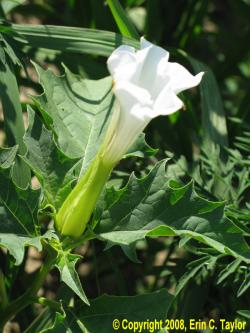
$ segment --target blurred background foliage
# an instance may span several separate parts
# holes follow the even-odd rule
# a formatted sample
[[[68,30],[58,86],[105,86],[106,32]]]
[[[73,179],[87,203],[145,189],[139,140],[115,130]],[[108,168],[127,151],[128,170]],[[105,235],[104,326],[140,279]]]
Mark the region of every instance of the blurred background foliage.
[[[171,51],[171,61],[177,60],[189,67],[190,71],[197,72],[205,68],[207,78],[201,86],[200,95],[196,89],[182,95],[187,109],[168,117],[160,117],[154,120],[146,130],[147,143],[159,150],[157,154],[146,159],[129,159],[122,162],[113,174],[113,182],[125,182],[133,169],[140,176],[161,158],[171,157],[167,171],[169,177],[186,182],[192,178],[199,193],[207,198],[215,200],[227,200],[226,213],[245,233],[248,238],[250,234],[249,190],[250,142],[250,51],[249,47],[250,33],[250,0],[175,0],[124,0],[120,2],[139,35],[143,35],[149,40]],[[131,295],[167,287],[170,292],[176,288],[180,293],[171,314],[179,318],[237,318],[239,310],[246,320],[247,313],[240,310],[250,310],[249,288],[250,284],[250,270],[246,265],[221,255],[189,239],[168,238],[139,243],[137,247],[139,258],[143,264],[131,263],[117,247],[103,252],[103,245],[96,241],[78,250],[86,256],[78,268],[88,295],[92,298],[104,292],[119,295]],[[53,40],[48,48],[43,45],[39,48],[39,41],[34,37],[30,43],[22,39],[22,30],[18,29],[18,24],[40,24],[97,29],[121,33],[107,3],[101,0],[29,0],[1,0],[0,5],[1,18],[3,23],[0,27],[0,41],[8,55],[9,76],[6,81],[13,79],[11,95],[13,99],[18,90],[13,77],[14,73],[19,87],[25,127],[26,125],[26,104],[34,104],[29,95],[40,93],[41,89],[30,59],[52,69],[56,74],[63,73],[62,62],[73,72],[85,77],[98,79],[108,75],[105,57],[77,52],[77,41],[74,49],[61,46],[53,51]],[[11,129],[5,128],[1,114],[0,130],[1,146],[10,146],[20,142],[24,129],[19,123],[18,135],[8,135]],[[46,287],[52,294],[58,281],[55,273]],[[22,318],[24,327],[29,318],[27,309]],[[15,274],[9,278],[11,284],[16,278]],[[23,281],[16,281],[22,290]],[[17,24],[13,28],[6,21]],[[17,181],[26,182],[17,175]],[[5,76],[2,70],[0,81]],[[18,270],[26,270],[21,266]]]

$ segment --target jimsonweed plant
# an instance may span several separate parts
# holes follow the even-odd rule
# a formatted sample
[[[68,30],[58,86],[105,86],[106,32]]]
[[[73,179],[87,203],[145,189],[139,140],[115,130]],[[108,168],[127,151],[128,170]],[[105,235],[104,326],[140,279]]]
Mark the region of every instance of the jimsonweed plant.
[[[168,62],[169,53],[163,49],[152,44],[141,38],[140,47],[142,48],[138,51],[129,46],[123,45],[114,51],[108,59],[108,67],[113,80],[113,91],[116,97],[113,114],[103,142],[94,160],[86,172],[64,202],[56,217],[56,224],[59,231],[64,235],[79,236],[83,233],[90,218],[99,196],[113,168],[123,157],[150,121],[152,119],[160,115],[168,115],[174,113],[183,107],[183,103],[176,95],[186,89],[191,88],[199,84],[203,74],[202,72],[193,77],[181,64]]]
[[[54,2],[39,3],[20,2],[16,4],[3,0],[0,4],[0,88],[1,109],[0,126],[0,275],[0,332],[42,333],[47,332],[82,332],[97,333],[138,331],[143,332],[187,332],[191,329],[190,322],[213,323],[222,333],[232,326],[244,333],[248,333],[250,272],[249,225],[249,137],[247,125],[246,113],[234,110],[227,120],[223,105],[228,113],[229,103],[222,100],[218,84],[212,70],[201,61],[205,46],[197,37],[203,27],[198,15],[207,20],[212,17],[204,1],[196,1],[195,5],[183,5],[183,17],[173,25],[175,3],[171,3],[172,13],[153,1],[126,1],[126,13],[118,1],[110,0],[106,2],[87,1],[83,11],[79,10],[77,2],[65,2],[65,12],[61,19],[65,25],[38,25],[15,23],[16,13],[36,10],[51,15],[56,6]],[[235,97],[228,87],[237,87],[231,82],[235,69],[223,79],[218,63],[216,74],[222,81],[222,91]],[[168,19],[163,23],[148,24],[159,8]],[[67,27],[81,24],[82,19],[86,27],[104,26],[106,30]],[[77,16],[87,8],[94,10],[91,19]],[[111,16],[117,24],[119,32],[109,32]],[[168,33],[169,39],[160,39],[168,28],[168,23],[177,29]],[[212,33],[204,33],[209,41],[207,48],[214,53],[215,45],[210,46]],[[242,57],[236,69],[247,73]],[[222,57],[222,45],[217,45],[218,54]],[[206,331],[212,332],[211,326],[206,326]]]

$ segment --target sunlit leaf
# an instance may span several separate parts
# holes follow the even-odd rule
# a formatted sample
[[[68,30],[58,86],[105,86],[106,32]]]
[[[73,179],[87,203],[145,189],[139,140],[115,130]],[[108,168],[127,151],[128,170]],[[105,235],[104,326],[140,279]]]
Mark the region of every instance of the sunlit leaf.
[[[219,252],[232,255],[248,262],[250,261],[250,251],[248,246],[242,235],[242,231],[232,224],[224,215],[224,204],[221,202],[214,202],[208,201],[198,196],[195,192],[191,183],[181,186],[167,180],[165,174],[165,162],[163,161],[157,164],[149,174],[145,178],[139,179],[132,175],[127,185],[120,190],[113,189],[113,193],[105,207],[105,202],[100,204],[104,209],[97,210],[100,221],[95,231],[99,238],[113,244],[128,245],[146,237],[152,237],[182,235],[191,237],[214,248]]]

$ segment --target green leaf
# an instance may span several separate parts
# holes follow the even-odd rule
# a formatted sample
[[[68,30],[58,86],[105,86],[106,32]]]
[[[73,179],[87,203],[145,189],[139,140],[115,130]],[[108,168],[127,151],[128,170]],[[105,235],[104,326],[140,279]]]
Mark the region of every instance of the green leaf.
[[[145,140],[145,134],[143,133],[141,133],[135,143],[130,147],[128,151],[124,156],[123,158],[136,157],[144,158],[147,157],[155,155],[157,153],[158,149],[155,149],[149,146]]]
[[[225,113],[224,111],[218,84],[215,77],[213,73],[209,67],[203,63],[191,57],[186,55],[186,59],[189,61],[193,68],[196,74],[202,71],[206,72],[205,73],[199,86],[201,97],[202,119],[202,125],[203,125],[205,141],[209,144],[218,144],[222,146],[228,146],[228,136]]]
[[[135,28],[135,27],[126,14],[119,1],[120,0],[107,0],[107,3],[110,9],[119,29],[122,35],[133,38],[138,39],[139,39],[139,37],[138,33]]]
[[[55,237],[52,231],[48,231],[43,235],[31,235],[22,228],[17,221],[17,220],[9,210],[2,206],[0,206],[0,247],[6,248],[15,259],[15,265],[20,265],[23,260],[26,246],[32,246],[36,247],[38,251],[42,251],[42,242],[41,244],[42,239],[50,239]]]
[[[160,161],[145,178],[138,179],[132,174],[131,178],[126,186],[120,190],[112,190],[112,195],[104,196],[104,204],[101,200],[95,216],[96,220],[100,221],[95,230],[96,235],[101,239],[114,244],[124,245],[128,245],[133,243],[148,236],[152,237],[182,235],[191,237],[214,248],[221,253],[232,255],[245,261],[250,262],[250,251],[248,246],[242,235],[242,231],[232,224],[231,221],[224,216],[224,204],[221,202],[210,202],[198,196],[194,191],[192,183],[182,186],[177,185],[176,183],[167,181],[165,174],[165,161]]]
[[[14,163],[16,155],[18,150],[18,146],[16,144],[16,146],[9,148],[1,148],[0,151],[0,168],[3,169],[9,169]]]
[[[6,210],[11,218],[12,222],[6,223],[2,222],[1,229],[2,232],[14,232],[19,234],[28,235],[37,235],[37,218],[38,206],[40,194],[40,190],[34,190],[30,189],[24,190],[17,188],[7,176],[1,173],[0,178],[0,202]]]
[[[248,319],[250,319],[250,311],[248,310],[240,310],[236,312],[239,314],[239,315]]]
[[[83,332],[90,333],[94,332],[105,333],[113,331],[113,321],[116,319],[121,324],[123,320],[144,322],[149,321],[162,321],[162,327],[165,327],[164,323],[170,306],[171,306],[174,297],[168,293],[165,289],[162,289],[153,293],[135,296],[112,296],[104,295],[94,300],[90,301],[90,307],[85,306],[77,307],[69,312],[66,310],[67,315],[64,324],[66,329],[59,332],[68,332],[67,329],[71,329],[72,332],[77,333]],[[145,333],[149,332],[148,328],[140,330]],[[155,332],[159,332],[157,326]],[[119,331],[123,332],[121,326]]]
[[[47,231],[45,234],[31,237],[31,236],[20,235],[17,231],[17,234],[15,230],[14,222],[3,207],[0,206],[0,247],[6,248],[9,252],[15,259],[15,265],[20,265],[23,261],[24,257],[25,247],[32,246],[36,248],[39,252],[42,251],[42,240],[56,238],[55,234],[51,231]],[[11,232],[5,232],[4,224],[12,225]]]
[[[61,279],[67,286],[73,290],[75,294],[79,296],[82,301],[87,304],[89,304],[89,302],[84,292],[78,275],[75,269],[76,262],[81,258],[81,256],[69,253],[59,249],[56,265],[60,272]]]
[[[245,272],[245,276],[244,280],[241,285],[237,293],[237,297],[239,297],[245,293],[250,287],[250,272],[249,270]]]
[[[25,333],[41,333],[42,330],[49,329],[52,327],[54,327],[55,322],[59,323],[58,322],[58,318],[56,321],[55,311],[50,309],[51,308],[46,308],[45,310],[40,313],[24,332]],[[60,312],[59,315],[61,315]]]
[[[217,284],[219,284],[221,283],[237,270],[241,262],[241,260],[239,259],[237,259],[235,260],[225,267],[225,269],[221,270],[218,276],[218,279]]]
[[[187,271],[179,280],[175,290],[175,296],[179,296],[178,295],[188,283],[191,279],[193,279],[196,275],[204,266],[209,260],[209,256],[206,256],[195,261],[195,264],[193,268],[192,266],[192,269]]]
[[[28,150],[26,156],[23,158],[29,165],[41,183],[42,187],[48,202],[58,209],[72,189],[71,184],[76,178],[73,173],[76,160],[69,160],[56,146],[51,132],[44,127],[40,119],[31,108],[28,108],[29,126],[25,135],[24,140]]]
[[[19,98],[19,92],[13,65],[7,53],[5,57],[5,63],[0,58],[0,99],[2,103],[4,116],[4,122],[7,140],[9,146],[18,145],[19,149],[19,154],[24,156],[25,152],[25,146],[23,142],[24,129],[24,125],[22,115],[22,111],[21,104]],[[28,184],[30,180],[30,171],[27,165],[17,156],[15,164],[13,170],[12,177],[17,185],[22,188],[25,188]]]
[[[2,38],[3,42],[4,49],[6,53],[6,57],[4,59],[4,63],[8,62],[7,61],[7,54],[9,58],[12,64],[12,65],[16,65],[22,67],[22,61],[20,52],[16,44],[17,44],[17,40],[15,41],[14,42],[11,36],[10,38],[8,34],[2,34],[3,40]],[[13,33],[11,29],[10,34],[12,34]],[[21,39],[19,39],[19,42],[21,42]],[[17,38],[19,38],[18,36]],[[20,60],[19,58],[20,56]]]
[[[41,333],[48,333],[46,332],[60,333],[64,332],[68,333],[72,333],[72,332],[68,327],[66,332],[65,330],[66,328],[64,323],[65,319],[65,316],[60,313],[57,312],[55,316],[55,319],[52,325],[49,327],[38,332]],[[34,333],[34,331],[31,332]]]
[[[51,128],[55,134],[59,148],[63,151],[63,153],[71,158],[83,158],[82,165],[82,172],[85,170],[96,154],[103,139],[112,112],[113,102],[113,96],[111,90],[112,83],[110,77],[99,80],[94,80],[82,79],[66,70],[65,76],[60,77],[56,76],[50,71],[45,71],[37,66],[37,70],[39,74],[41,83],[44,89],[44,93],[39,100],[42,106],[44,119]]]
[[[121,36],[121,35],[111,32],[99,30],[69,27],[42,25],[30,25],[13,24],[12,27],[15,32],[23,37],[26,42],[28,42],[31,47],[58,50],[64,52],[85,53],[105,56],[109,56],[114,49],[123,44],[129,45],[139,48],[139,42],[131,38]]]
[[[45,239],[54,237],[53,233],[49,231],[45,235],[41,236],[39,232],[39,227],[37,219],[39,201],[40,199],[40,190],[33,190],[30,188],[23,190],[17,187],[10,178],[11,170],[17,149],[16,145],[15,147],[7,149],[1,149],[0,152],[0,246],[7,248],[16,261],[16,265],[21,264],[24,256],[24,248],[29,245],[34,246],[40,251],[42,250],[41,239]]]
[[[122,320],[145,322],[150,321],[162,321],[162,326],[164,327],[165,320],[167,317],[169,309],[173,301],[174,297],[168,293],[166,289],[162,289],[153,293],[135,296],[112,296],[104,295],[95,299],[90,301],[90,306],[76,303],[75,307],[68,308],[64,305],[65,316],[57,313],[53,320],[51,311],[47,311],[42,315],[40,320],[32,325],[30,329],[26,330],[25,333],[55,332],[62,333],[68,333],[72,332],[77,333],[93,333],[91,332],[105,333],[113,331],[112,327],[114,319],[118,319],[121,323]],[[158,330],[156,326],[155,332],[167,332]],[[140,331],[145,333],[150,331],[148,329]],[[120,328],[119,332],[124,332]]]

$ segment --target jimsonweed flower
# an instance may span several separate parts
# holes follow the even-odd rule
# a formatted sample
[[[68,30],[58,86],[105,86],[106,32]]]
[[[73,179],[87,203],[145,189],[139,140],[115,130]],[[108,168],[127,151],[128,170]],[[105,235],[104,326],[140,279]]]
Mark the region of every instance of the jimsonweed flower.
[[[104,141],[96,157],[86,172],[66,199],[59,211],[56,217],[56,226],[63,235],[80,236],[83,232],[90,218],[99,196],[113,168],[119,161],[151,120],[160,115],[168,115],[182,108],[183,103],[177,95],[184,90],[197,86],[201,81],[203,73],[200,73],[194,76],[180,64],[169,61],[169,53],[162,48],[154,45],[142,38],[141,37],[140,50],[136,50],[135,48],[125,45],[120,46],[112,53],[107,62],[108,68],[113,79],[113,89],[116,99],[114,112]]]
[[[198,85],[202,78],[203,72],[194,76],[180,64],[169,61],[169,53],[162,48],[154,45],[149,42],[142,37],[140,44],[140,50],[136,50],[132,47],[124,45],[120,46],[112,53],[107,62],[109,70],[112,76],[114,82],[114,86],[113,90],[118,104],[116,112],[119,112],[119,117],[115,115],[117,122],[113,135],[113,138],[105,152],[104,159],[115,162],[119,161],[138,136],[152,119],[160,115],[170,115],[183,107],[183,103],[177,96],[180,92]]]

